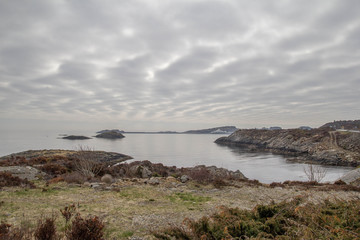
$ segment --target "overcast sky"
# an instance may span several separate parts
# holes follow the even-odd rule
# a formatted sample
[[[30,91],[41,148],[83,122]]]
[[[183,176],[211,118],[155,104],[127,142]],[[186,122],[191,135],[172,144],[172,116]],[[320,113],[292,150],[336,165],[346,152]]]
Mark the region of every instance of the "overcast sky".
[[[184,130],[229,125],[245,128],[268,126],[297,127],[301,125],[316,127],[333,120],[360,119],[360,0],[303,0],[299,1],[273,0],[203,0],[142,0],[103,0],[99,1],[31,0],[0,0],[0,128],[36,128],[46,127],[66,129],[83,128],[98,130],[105,128],[117,128],[127,130]]]

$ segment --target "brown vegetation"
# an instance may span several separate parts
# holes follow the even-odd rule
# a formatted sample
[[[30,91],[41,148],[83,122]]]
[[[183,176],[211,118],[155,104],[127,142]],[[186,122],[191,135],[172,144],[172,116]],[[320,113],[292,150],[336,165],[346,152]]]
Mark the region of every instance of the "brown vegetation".
[[[309,204],[303,205],[303,198],[298,198],[290,202],[283,202],[278,204],[262,205],[256,206],[252,211],[223,207],[220,212],[214,214],[209,217],[204,217],[198,220],[185,219],[183,226],[175,226],[153,233],[158,239],[206,239],[210,240],[214,239],[247,239],[251,238],[262,239],[355,239],[360,238],[360,200],[355,200],[346,202],[342,201],[338,201],[334,202],[326,201],[320,204]]]
[[[65,225],[64,232],[57,232],[57,230],[55,222],[56,218],[55,216],[42,218],[38,220],[36,227],[32,229],[22,226],[18,228],[12,226],[12,225],[2,222],[0,225],[0,240],[25,240],[29,239],[44,240],[49,240],[64,239],[63,237],[68,240],[100,240],[104,239],[103,237],[105,224],[96,216],[91,216],[86,218],[82,218],[80,214],[76,212],[76,208],[74,204],[60,210],[65,220]],[[70,220],[75,214],[75,216],[70,226],[68,225]]]
[[[30,182],[26,179],[21,179],[18,177],[14,176],[10,173],[6,172],[0,172],[0,189],[3,187],[16,186],[20,186],[24,187],[35,188],[35,185],[31,182]]]

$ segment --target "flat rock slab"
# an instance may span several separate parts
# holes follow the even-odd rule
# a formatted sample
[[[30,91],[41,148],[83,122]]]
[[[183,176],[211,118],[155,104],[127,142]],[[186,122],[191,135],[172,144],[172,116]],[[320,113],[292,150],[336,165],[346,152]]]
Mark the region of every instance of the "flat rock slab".
[[[45,176],[45,173],[44,173],[37,169],[29,166],[11,166],[7,167],[0,167],[0,172],[7,172],[11,173],[14,176],[16,176],[22,179],[35,180],[39,178],[40,177]]]
[[[338,179],[348,184],[357,183],[359,182],[360,178],[360,168],[358,168],[356,169],[351,171],[345,174],[345,175]]]

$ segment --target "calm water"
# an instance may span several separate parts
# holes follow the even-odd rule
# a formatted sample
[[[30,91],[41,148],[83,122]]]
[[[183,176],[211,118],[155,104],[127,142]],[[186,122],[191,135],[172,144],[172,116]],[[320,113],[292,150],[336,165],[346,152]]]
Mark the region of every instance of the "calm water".
[[[60,139],[59,132],[38,132],[24,131],[16,133],[10,132],[2,132],[0,142],[0,156],[32,149],[61,149],[76,150],[80,145],[92,147],[96,150],[111,151],[126,154],[131,156],[136,160],[149,160],[155,163],[162,163],[165,165],[174,165],[180,167],[190,167],[202,164],[208,166],[213,165],[233,170],[239,170],[247,177],[251,179],[257,179],[265,183],[269,183],[274,181],[297,180],[307,180],[304,170],[305,164],[287,162],[283,156],[269,153],[251,153],[243,151],[237,148],[232,148],[215,144],[214,140],[223,135],[157,134],[125,134],[126,138],[117,140],[97,139],[95,138],[87,140],[68,140]],[[328,172],[324,181],[333,181],[352,169],[347,167],[323,167]],[[90,132],[71,132],[71,134],[78,135],[92,136],[96,133]]]

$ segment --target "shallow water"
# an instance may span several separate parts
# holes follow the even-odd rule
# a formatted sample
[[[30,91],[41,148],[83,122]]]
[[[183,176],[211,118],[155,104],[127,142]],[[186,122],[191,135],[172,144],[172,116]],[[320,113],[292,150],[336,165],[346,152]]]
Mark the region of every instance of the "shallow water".
[[[239,170],[247,177],[251,179],[257,179],[262,182],[267,183],[276,181],[279,182],[287,180],[307,180],[304,170],[308,164],[290,162],[283,156],[265,152],[249,152],[236,148],[215,144],[214,141],[222,135],[180,134],[125,134],[126,138],[115,140],[99,139],[95,138],[87,140],[63,140],[59,134],[66,134],[66,132],[34,132],[30,131],[14,132],[1,132],[0,145],[0,156],[32,149],[62,149],[75,150],[80,146],[87,146],[98,150],[118,152],[132,156],[136,160],[148,160],[155,163],[162,163],[165,165],[173,165],[179,167],[190,167],[203,164],[208,166],[213,165],[233,170]],[[321,166],[327,173],[323,181],[333,181],[340,177],[347,172],[353,169],[349,167],[343,167]],[[72,132],[67,134],[94,136],[94,132]]]

